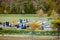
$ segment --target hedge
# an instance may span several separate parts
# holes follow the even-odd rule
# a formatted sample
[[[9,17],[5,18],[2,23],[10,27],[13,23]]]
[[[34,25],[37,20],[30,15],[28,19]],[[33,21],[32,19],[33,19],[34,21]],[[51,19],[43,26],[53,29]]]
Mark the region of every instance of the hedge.
[[[0,34],[17,34],[28,35],[32,35],[45,36],[58,36],[58,34],[59,34],[60,37],[60,30],[59,33],[57,32],[59,31],[53,30],[49,30],[51,31],[45,30],[34,31],[36,30],[32,31],[34,30],[30,31],[32,30],[25,30],[19,29],[21,30],[11,29],[2,29],[4,30],[0,30]]]

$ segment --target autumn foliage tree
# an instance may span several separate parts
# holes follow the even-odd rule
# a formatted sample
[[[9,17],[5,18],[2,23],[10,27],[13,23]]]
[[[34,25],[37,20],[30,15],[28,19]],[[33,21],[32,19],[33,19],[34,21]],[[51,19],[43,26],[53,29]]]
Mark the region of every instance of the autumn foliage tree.
[[[36,30],[37,28],[37,30],[41,30],[41,28],[40,23],[34,22],[30,22],[27,24],[31,27],[28,29],[32,30]]]

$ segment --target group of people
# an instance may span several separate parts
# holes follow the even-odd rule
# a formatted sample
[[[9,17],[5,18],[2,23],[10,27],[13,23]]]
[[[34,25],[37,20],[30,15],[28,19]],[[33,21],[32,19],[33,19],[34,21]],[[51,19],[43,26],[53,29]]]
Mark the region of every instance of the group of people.
[[[11,22],[8,21],[4,22],[0,22],[0,28],[2,26],[3,27],[7,27],[18,28],[26,29],[27,26],[29,26],[25,24],[28,23],[28,19],[23,19],[15,20],[15,19]]]
[[[1,23],[3,22],[0,22],[0,26],[3,25],[1,26],[5,27],[18,28],[25,29],[30,27],[30,26],[26,24],[29,22],[34,22],[32,21],[37,22],[39,22],[42,29],[43,30],[47,28],[50,28],[50,22],[51,21],[47,20],[42,21],[44,20],[41,21],[29,19],[19,19],[18,21],[16,20],[11,21],[13,22],[8,22],[8,21]]]

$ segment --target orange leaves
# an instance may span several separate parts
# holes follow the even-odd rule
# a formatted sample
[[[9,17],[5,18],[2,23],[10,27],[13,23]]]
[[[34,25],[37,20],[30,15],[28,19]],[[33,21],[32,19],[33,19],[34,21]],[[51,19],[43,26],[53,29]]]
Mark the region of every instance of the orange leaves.
[[[41,29],[40,24],[36,22],[29,22],[28,24],[31,28],[33,30],[37,29]]]

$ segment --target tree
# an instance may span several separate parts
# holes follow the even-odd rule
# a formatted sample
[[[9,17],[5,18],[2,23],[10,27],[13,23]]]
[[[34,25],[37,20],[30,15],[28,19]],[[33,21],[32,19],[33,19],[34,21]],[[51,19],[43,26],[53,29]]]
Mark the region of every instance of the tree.
[[[1,9],[1,13],[5,13],[4,12],[6,6],[5,5],[5,0],[3,2],[2,0],[1,7],[2,5]]]
[[[34,7],[31,2],[32,1],[27,1],[24,5],[25,14],[26,13],[32,13],[30,14],[35,13],[35,11]]]
[[[38,16],[39,17],[43,16],[44,14],[43,10],[41,8],[40,10],[36,11],[36,13]]]
[[[54,17],[54,18],[58,17],[58,13],[54,10],[52,10],[50,14],[50,17]]]
[[[31,28],[31,30],[37,30],[35,29],[41,30],[41,27],[39,23],[35,22],[30,22],[26,25],[29,25]]]
[[[60,4],[57,8],[57,11],[59,15],[60,13]]]

